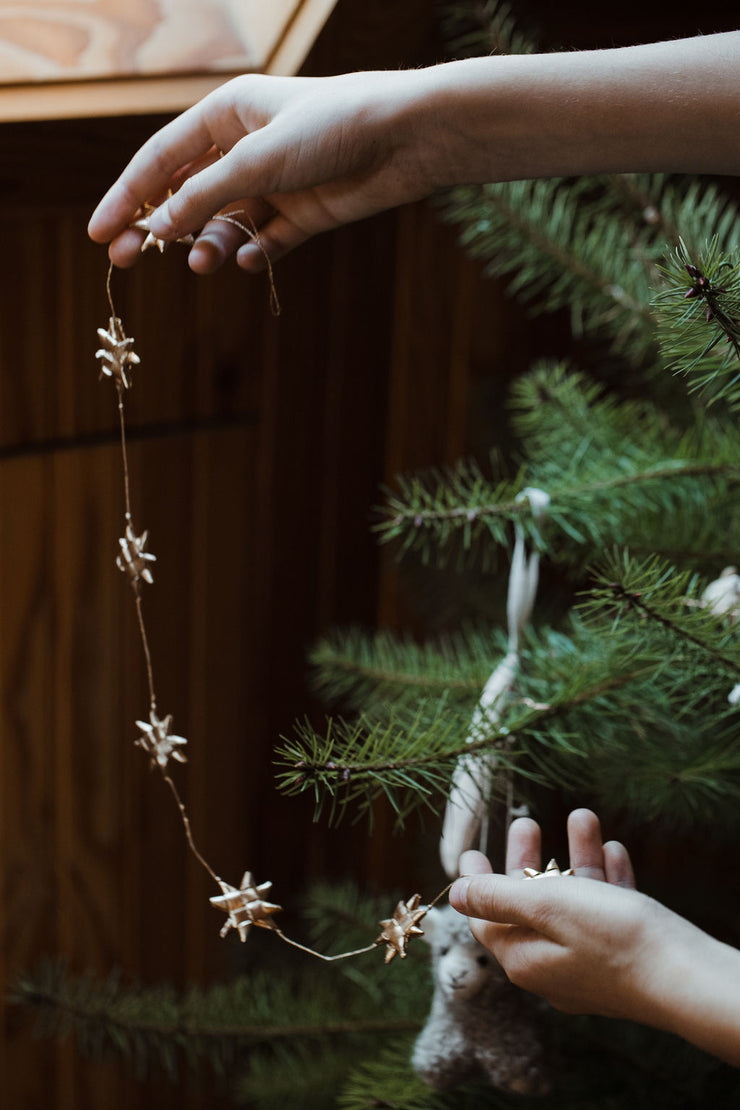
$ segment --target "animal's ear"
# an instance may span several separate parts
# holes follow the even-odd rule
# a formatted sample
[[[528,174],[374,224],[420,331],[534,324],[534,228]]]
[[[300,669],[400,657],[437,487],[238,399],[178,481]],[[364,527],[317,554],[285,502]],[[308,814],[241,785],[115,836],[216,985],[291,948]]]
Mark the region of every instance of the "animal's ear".
[[[435,932],[439,927],[441,923],[442,915],[439,909],[432,907],[425,915],[420,924],[424,934],[423,939],[428,943],[432,945]]]

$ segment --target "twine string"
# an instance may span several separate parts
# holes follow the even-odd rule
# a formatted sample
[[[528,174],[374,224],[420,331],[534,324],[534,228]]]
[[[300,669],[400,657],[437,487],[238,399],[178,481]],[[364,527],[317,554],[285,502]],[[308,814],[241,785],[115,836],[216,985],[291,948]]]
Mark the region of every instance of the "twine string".
[[[189,851],[214,882],[223,890],[224,882],[207,861],[195,842],[188,812],[174,781],[164,766],[155,759],[155,763],[177,806]],[[154,670],[144,611],[140,579],[135,576],[131,580],[134,595],[138,629],[144,657],[152,721],[156,721],[156,701]],[[126,527],[134,531],[131,504],[131,489],[123,382],[117,379],[116,386],[119,423]],[[287,944],[309,955],[328,963],[350,958],[372,951],[385,941],[382,936],[367,946],[338,954],[326,955],[289,937],[269,919],[252,922],[267,928]],[[260,247],[266,260],[270,287],[270,305],[273,315],[279,315],[280,309],[270,259],[261,242],[258,231],[250,217],[246,214],[251,226],[251,230],[231,215],[220,215],[213,218],[236,225]],[[110,309],[112,334],[120,341],[124,338],[123,329],[115,307],[112,291],[113,264],[110,263],[107,274],[106,291]],[[439,902],[450,889],[451,882],[425,908],[425,913]],[[245,901],[244,909],[249,913],[249,903]]]
[[[281,309],[276,288],[271,260],[265,248],[258,230],[251,216],[246,210],[240,209],[227,214],[218,214],[211,218],[215,221],[225,222],[237,227],[251,240],[258,246],[265,260],[268,275],[269,289],[269,302],[271,314],[275,317],[281,315]],[[235,217],[239,215],[245,216],[249,223],[249,228]]]

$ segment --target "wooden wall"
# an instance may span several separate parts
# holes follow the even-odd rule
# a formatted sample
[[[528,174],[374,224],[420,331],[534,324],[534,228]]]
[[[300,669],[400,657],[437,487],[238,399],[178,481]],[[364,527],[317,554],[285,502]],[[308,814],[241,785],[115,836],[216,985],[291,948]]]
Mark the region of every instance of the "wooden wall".
[[[220,873],[236,882],[246,866],[273,883],[277,900],[289,906],[306,877],[352,874],[374,885],[403,885],[416,867],[381,819],[376,836],[312,825],[309,805],[277,797],[272,781],[271,747],[312,704],[305,681],[305,651],[316,636],[338,623],[397,623],[406,617],[391,561],[378,552],[367,524],[380,482],[406,467],[452,461],[476,433],[475,372],[504,376],[532,338],[490,284],[483,290],[428,206],[419,205],[319,238],[280,264],[275,273],[284,314],[270,318],[266,284],[229,269],[206,280],[189,274],[179,253],[150,254],[113,284],[117,304],[142,360],[130,398],[132,489],[137,524],[150,532],[157,581],[145,596],[161,708],[189,740],[189,763],[178,773],[200,848]],[[136,719],[146,715],[146,687],[129,589],[114,564],[122,522],[121,470],[113,391],[96,377],[96,328],[107,324],[104,252],[86,240],[86,220],[97,198],[139,144],[162,120],[148,117],[5,126],[0,129],[0,576],[0,979],[4,984],[43,955],[64,956],[72,968],[158,980],[208,982],[232,973],[238,944],[218,940],[222,920],[207,902],[212,888],[187,852],[172,801],[134,744]],[[0,1104],[10,1110],[169,1110],[217,1110],[221,1100],[192,1083],[137,1082],[116,1059],[91,1066],[69,1044],[33,1041],[26,1014],[6,1006],[0,1050]],[[411,63],[437,57],[430,0],[341,0],[305,68],[308,74]],[[585,36],[584,2],[561,12]]]
[[[236,883],[246,867],[273,883],[277,900],[290,907],[308,877],[353,875],[382,887],[406,883],[410,863],[381,820],[376,835],[312,825],[310,806],[275,795],[271,748],[297,717],[314,710],[305,677],[305,651],[316,636],[337,624],[394,620],[393,570],[385,570],[368,525],[381,481],[399,466],[452,459],[461,445],[466,383],[460,374],[468,268],[430,211],[422,205],[315,240],[276,270],[282,317],[270,317],[266,284],[230,268],[208,280],[191,275],[179,251],[146,254],[132,272],[114,275],[114,300],[143,361],[128,399],[132,493],[136,526],[149,529],[155,579],[145,596],[160,709],[189,740],[189,763],[176,771],[201,849],[219,873]],[[3,984],[44,956],[64,956],[71,969],[175,983],[208,982],[233,972],[236,938],[218,939],[222,918],[208,903],[213,887],[187,851],[173,801],[133,744],[147,709],[146,683],[130,591],[114,563],[124,519],[114,390],[98,377],[96,328],[107,325],[105,252],[87,241],[85,224],[96,199],[159,118],[24,124],[0,128],[0,240],[4,249],[0,306],[0,973]],[[0,1102],[8,1108],[82,1110],[219,1106],[189,1081],[139,1083],[115,1060],[91,1066],[68,1044],[33,1040],[27,1014],[6,1006],[0,1052]],[[332,53],[337,70],[361,64],[362,19],[350,36],[335,22],[310,64],[329,69],[321,51]],[[413,61],[426,32],[422,18],[393,44]],[[379,64],[381,18],[374,10],[366,35],[372,64]],[[348,53],[332,46],[332,35],[348,43]]]

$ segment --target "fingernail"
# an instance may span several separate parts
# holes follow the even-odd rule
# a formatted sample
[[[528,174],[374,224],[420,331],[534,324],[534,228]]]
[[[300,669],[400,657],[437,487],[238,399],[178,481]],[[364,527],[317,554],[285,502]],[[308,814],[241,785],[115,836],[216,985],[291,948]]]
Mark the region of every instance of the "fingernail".
[[[165,238],[172,236],[174,229],[170,215],[168,203],[165,202],[153,211],[149,219],[149,225],[152,233],[158,237]]]
[[[470,876],[463,876],[454,881],[449,893],[449,897],[450,903],[454,906],[466,904],[470,880]]]

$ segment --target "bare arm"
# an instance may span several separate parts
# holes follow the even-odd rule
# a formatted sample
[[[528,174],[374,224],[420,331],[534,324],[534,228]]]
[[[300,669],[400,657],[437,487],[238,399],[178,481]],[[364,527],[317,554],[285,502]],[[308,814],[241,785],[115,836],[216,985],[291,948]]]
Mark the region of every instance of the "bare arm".
[[[462,858],[473,874],[456,882],[449,897],[455,908],[476,920],[470,925],[476,938],[492,951],[514,983],[547,998],[556,1008],[571,1012],[626,1018],[672,1032],[736,1066],[740,1066],[740,952],[714,939],[663,906],[630,887],[631,871],[623,847],[613,844],[601,846],[597,820],[589,811],[577,811],[570,820],[571,859],[577,877],[526,881],[514,877],[515,866],[508,877],[486,873],[487,861],[476,852]],[[512,826],[515,843],[508,862],[537,859],[524,865],[539,867],[539,831],[535,835],[529,826]]]
[[[259,270],[264,260],[255,244],[243,245],[234,226],[207,221],[226,206],[246,208],[259,229],[263,245],[274,260],[317,233],[427,195],[450,184],[597,172],[656,171],[740,173],[740,32],[603,51],[477,58],[410,71],[357,73],[325,78],[240,77],[223,86],[150,138],[99,204],[90,222],[90,235],[99,242],[111,242],[110,255],[119,266],[134,262],[142,236],[127,229],[143,202],[162,202],[169,187],[175,192],[151,221],[157,236],[175,238],[204,229],[190,255],[192,268],[208,273],[233,252],[244,269]]]

